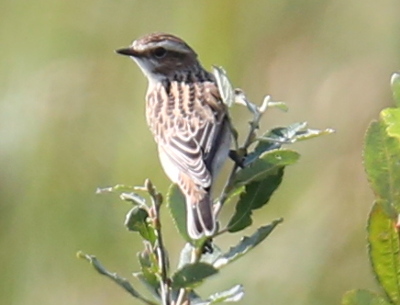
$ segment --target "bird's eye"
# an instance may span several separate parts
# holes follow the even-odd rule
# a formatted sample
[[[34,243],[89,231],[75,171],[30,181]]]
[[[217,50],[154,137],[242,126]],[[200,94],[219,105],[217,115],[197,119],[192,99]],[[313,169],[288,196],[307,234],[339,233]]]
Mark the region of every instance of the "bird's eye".
[[[160,58],[164,57],[167,54],[167,50],[166,49],[162,47],[159,47],[155,49],[153,53],[155,57]]]

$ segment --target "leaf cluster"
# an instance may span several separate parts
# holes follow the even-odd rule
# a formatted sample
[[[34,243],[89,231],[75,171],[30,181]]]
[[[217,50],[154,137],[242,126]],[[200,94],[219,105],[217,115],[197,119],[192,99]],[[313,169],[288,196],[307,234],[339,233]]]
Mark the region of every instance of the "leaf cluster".
[[[375,200],[369,215],[367,228],[368,240],[368,253],[374,275],[383,291],[384,296],[365,290],[355,290],[347,292],[343,298],[342,304],[347,305],[388,304],[400,304],[400,237],[399,233],[400,225],[399,221],[400,209],[400,94],[400,74],[396,73],[392,76],[391,84],[396,107],[382,110],[379,119],[371,123],[366,133],[363,153],[364,165],[370,185],[375,195]]]
[[[250,236],[244,236],[228,250],[224,251],[217,246],[215,238],[223,234],[237,233],[252,225],[253,213],[266,205],[281,183],[285,167],[295,163],[299,158],[299,153],[282,147],[287,144],[331,133],[331,129],[321,130],[308,129],[306,123],[297,123],[284,127],[273,128],[259,137],[257,133],[260,121],[267,109],[274,107],[283,110],[287,110],[284,103],[272,101],[268,95],[259,107],[248,100],[243,91],[233,88],[222,68],[214,67],[214,73],[219,89],[227,108],[237,104],[245,106],[250,112],[249,130],[243,143],[239,145],[235,128],[231,125],[235,149],[230,155],[235,163],[219,196],[215,198],[214,206],[216,216],[227,202],[235,205],[235,210],[227,224],[219,224],[219,229],[214,236],[192,241],[186,230],[185,198],[175,184],[170,186],[166,199],[166,206],[180,234],[186,243],[181,252],[177,268],[171,268],[166,249],[164,245],[160,215],[164,200],[163,196],[159,193],[150,180],[146,180],[144,186],[132,187],[122,185],[98,190],[99,193],[110,192],[118,192],[123,200],[131,203],[132,207],[126,215],[125,225],[128,230],[141,236],[144,247],[137,255],[141,270],[132,275],[147,288],[153,299],[148,298],[136,289],[128,280],[106,270],[94,256],[82,253],[78,256],[88,260],[99,273],[106,276],[115,282],[134,297],[149,305],[158,304],[190,304],[205,305],[239,301],[244,295],[243,287],[239,284],[224,291],[218,292],[206,298],[200,297],[195,290],[206,279],[219,273],[222,268],[245,255],[267,238],[283,219],[277,219],[256,229]]]

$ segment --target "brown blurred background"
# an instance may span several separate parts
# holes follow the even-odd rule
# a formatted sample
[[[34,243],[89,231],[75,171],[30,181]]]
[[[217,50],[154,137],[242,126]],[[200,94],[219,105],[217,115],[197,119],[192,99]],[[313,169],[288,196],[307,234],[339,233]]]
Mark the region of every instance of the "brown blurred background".
[[[264,118],[262,129],[307,120],[312,128],[336,128],[336,134],[296,144],[292,148],[303,154],[300,163],[288,168],[283,183],[269,205],[256,213],[256,226],[282,216],[286,220],[264,244],[201,287],[200,292],[205,295],[243,282],[247,293],[241,304],[339,304],[343,293],[351,288],[367,288],[377,291],[367,259],[365,236],[366,219],[373,200],[362,166],[361,154],[364,133],[370,121],[377,117],[380,109],[391,105],[390,74],[400,68],[400,2],[392,0],[374,1],[370,0],[266,1],[253,0],[185,1],[112,1],[108,0],[24,1],[3,0],[0,4],[0,249],[0,304],[139,304],[114,284],[97,274],[83,261],[76,259],[75,254],[79,249],[95,255],[110,269],[128,278],[138,269],[135,253],[141,248],[140,238],[126,231],[122,224],[129,206],[119,201],[116,195],[95,195],[96,187],[121,183],[139,186],[149,176],[164,194],[169,184],[159,165],[155,147],[144,118],[144,96],[147,84],[139,69],[130,60],[114,54],[113,50],[148,32],[158,31],[171,32],[184,38],[199,54],[204,66],[221,65],[227,70],[233,84],[244,89],[252,102],[259,102],[265,94],[271,94],[275,100],[285,100],[291,109],[287,114],[271,109]],[[167,216],[165,229],[172,264],[176,263],[182,243]],[[245,132],[248,118],[242,107],[233,109],[234,120],[240,131]],[[237,241],[240,235],[232,235],[216,242],[225,248]],[[229,206],[223,215],[223,221],[229,216]]]

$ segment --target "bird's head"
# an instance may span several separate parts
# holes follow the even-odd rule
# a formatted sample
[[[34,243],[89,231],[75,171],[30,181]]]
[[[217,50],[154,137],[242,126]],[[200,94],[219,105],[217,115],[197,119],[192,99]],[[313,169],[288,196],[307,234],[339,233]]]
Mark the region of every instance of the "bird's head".
[[[134,41],[129,47],[116,50],[118,54],[129,56],[137,63],[143,72],[150,81],[162,80],[166,78],[173,78],[174,75],[184,73],[188,71],[196,71],[201,68],[201,67],[197,59],[197,55],[194,50],[181,39],[171,34],[158,33],[154,33],[142,37]]]

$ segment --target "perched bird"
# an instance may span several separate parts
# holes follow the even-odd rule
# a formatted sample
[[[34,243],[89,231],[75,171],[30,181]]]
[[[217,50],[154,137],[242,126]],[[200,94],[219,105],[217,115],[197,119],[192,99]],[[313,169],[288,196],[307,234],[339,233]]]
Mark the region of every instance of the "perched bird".
[[[231,134],[226,106],[222,102],[213,74],[205,70],[198,61],[196,52],[181,39],[173,35],[161,33],[154,33],[142,37],[136,40],[128,47],[117,50],[117,53],[128,56],[136,62],[148,80],[148,88],[146,96],[146,113],[147,121],[158,147],[159,157],[164,170],[170,180],[178,185],[185,197],[187,214],[187,232],[192,239],[198,239],[204,236],[211,236],[217,231],[217,225],[214,213],[211,192],[214,180],[219,170],[228,156],[231,140]]]

